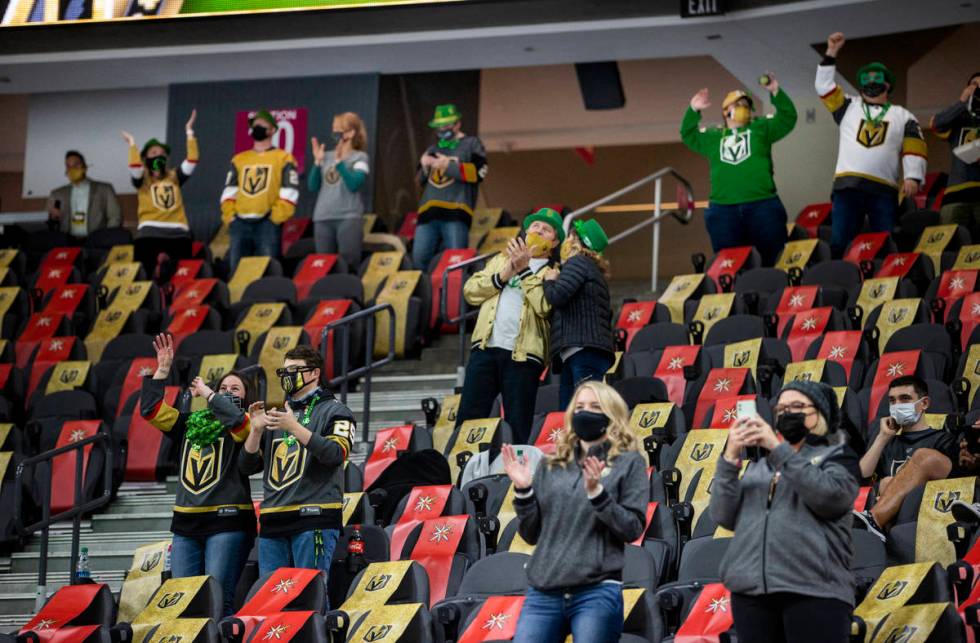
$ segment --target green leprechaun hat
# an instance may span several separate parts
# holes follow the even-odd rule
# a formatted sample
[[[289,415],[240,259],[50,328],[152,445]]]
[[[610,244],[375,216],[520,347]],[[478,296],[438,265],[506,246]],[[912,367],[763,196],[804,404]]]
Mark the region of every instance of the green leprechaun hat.
[[[454,104],[442,104],[436,106],[433,118],[429,123],[429,128],[439,128],[454,124],[461,119],[461,115],[457,108]]]
[[[555,230],[559,242],[564,240],[565,235],[562,223],[562,217],[558,212],[551,208],[544,207],[533,213],[526,216],[523,222],[523,229],[527,230],[534,221],[541,221],[551,226]]]
[[[271,124],[274,129],[278,127],[277,121],[269,111],[263,109],[256,112],[249,120],[249,126],[251,127],[256,119],[261,119],[266,121]]]
[[[608,245],[609,241],[605,232],[599,223],[593,218],[588,220],[577,220],[573,222],[574,230],[586,248],[595,252],[601,254]]]

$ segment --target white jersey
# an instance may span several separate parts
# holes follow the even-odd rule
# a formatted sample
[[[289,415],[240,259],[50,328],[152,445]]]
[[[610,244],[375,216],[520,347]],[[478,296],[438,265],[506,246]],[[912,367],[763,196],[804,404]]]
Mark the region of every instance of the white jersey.
[[[817,69],[815,88],[839,127],[839,148],[835,174],[834,190],[849,187],[876,187],[880,190],[883,185],[896,191],[902,178],[924,181],[927,164],[927,150],[920,126],[912,113],[898,105],[883,106],[867,104],[859,96],[847,96],[835,81],[835,65],[822,63]]]

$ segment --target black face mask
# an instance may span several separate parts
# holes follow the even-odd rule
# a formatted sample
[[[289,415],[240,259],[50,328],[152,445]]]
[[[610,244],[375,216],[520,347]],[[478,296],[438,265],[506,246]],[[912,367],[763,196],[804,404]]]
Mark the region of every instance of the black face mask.
[[[145,159],[146,166],[152,171],[161,173],[165,171],[167,162],[167,156],[156,156]]]
[[[438,130],[436,134],[438,139],[442,141],[451,141],[456,136],[455,131],[451,128],[448,129]]]
[[[886,84],[873,82],[862,86],[861,91],[866,97],[874,98],[885,93],[888,89]]]
[[[331,134],[331,138],[332,142],[335,146],[340,143],[343,138],[343,132],[337,132],[333,131]]]
[[[281,389],[288,395],[290,395],[301,389],[308,384],[304,375],[304,373],[310,372],[315,369],[306,368],[293,371],[288,371],[284,369],[278,369],[277,374],[280,378]]]
[[[268,129],[264,126],[260,125],[253,125],[250,130],[250,135],[254,141],[261,141],[265,140],[269,137],[270,133]]]
[[[589,442],[597,440],[604,435],[609,423],[609,419],[605,414],[586,411],[578,411],[573,414],[572,421],[572,428],[575,434],[582,440]]]
[[[793,445],[798,444],[801,440],[805,439],[809,432],[805,425],[806,415],[802,413],[784,413],[777,419],[776,426],[776,431],[789,443]]]
[[[241,397],[227,392],[223,392],[218,394],[232,402],[238,410],[243,410],[244,406],[244,402]]]

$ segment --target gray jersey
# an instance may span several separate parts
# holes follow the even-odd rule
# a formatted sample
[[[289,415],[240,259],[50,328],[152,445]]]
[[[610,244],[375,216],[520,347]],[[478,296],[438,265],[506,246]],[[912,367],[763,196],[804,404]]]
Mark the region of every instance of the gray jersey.
[[[365,208],[361,190],[353,192],[348,188],[335,165],[335,154],[333,150],[326,152],[323,166],[318,168],[314,167],[310,171],[319,170],[322,180],[315,204],[313,216],[314,221],[345,219],[361,217]],[[369,173],[369,155],[361,150],[355,150],[342,162],[349,171]]]

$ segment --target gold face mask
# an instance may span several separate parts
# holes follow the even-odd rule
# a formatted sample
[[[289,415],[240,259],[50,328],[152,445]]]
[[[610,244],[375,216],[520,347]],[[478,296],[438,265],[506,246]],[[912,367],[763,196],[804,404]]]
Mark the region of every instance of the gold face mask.
[[[560,259],[563,264],[570,258],[578,253],[581,247],[575,239],[569,238],[563,242],[560,248]]]
[[[68,169],[66,173],[68,177],[71,182],[76,183],[84,179],[86,175],[86,169],[82,167],[73,167]]]
[[[531,232],[526,235],[525,243],[530,250],[533,258],[542,258],[548,256],[551,251],[551,242],[545,239],[536,233]]]

